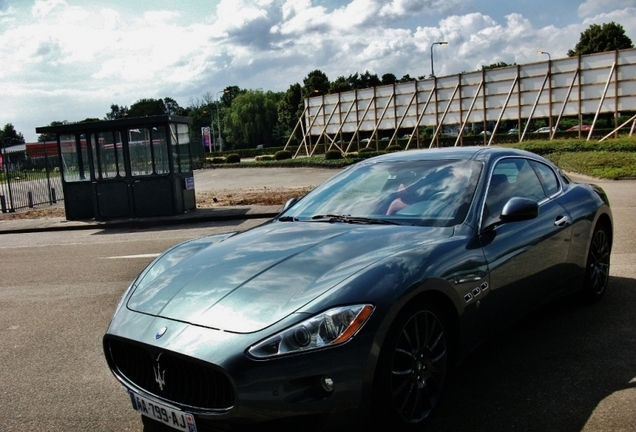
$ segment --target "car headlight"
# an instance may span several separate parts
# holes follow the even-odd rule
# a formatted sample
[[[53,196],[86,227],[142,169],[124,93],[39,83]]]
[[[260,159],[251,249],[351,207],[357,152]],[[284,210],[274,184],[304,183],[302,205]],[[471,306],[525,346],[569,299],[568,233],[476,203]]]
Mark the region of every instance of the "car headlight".
[[[254,345],[247,350],[249,354],[259,359],[268,358],[332,346],[344,343],[351,339],[362,327],[374,310],[374,306],[368,304],[337,307],[321,313],[276,334]]]

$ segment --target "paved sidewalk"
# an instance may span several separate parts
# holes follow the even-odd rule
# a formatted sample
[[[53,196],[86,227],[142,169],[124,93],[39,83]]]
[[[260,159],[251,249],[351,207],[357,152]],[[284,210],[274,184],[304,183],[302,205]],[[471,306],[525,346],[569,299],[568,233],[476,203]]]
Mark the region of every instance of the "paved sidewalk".
[[[141,228],[185,224],[192,224],[204,222],[241,219],[272,218],[280,212],[283,206],[238,206],[231,207],[199,208],[181,215],[149,218],[137,218],[117,219],[106,221],[85,220],[79,221],[69,221],[64,218],[17,219],[0,221],[0,234],[37,232],[88,229],[112,229],[117,228],[122,229]]]

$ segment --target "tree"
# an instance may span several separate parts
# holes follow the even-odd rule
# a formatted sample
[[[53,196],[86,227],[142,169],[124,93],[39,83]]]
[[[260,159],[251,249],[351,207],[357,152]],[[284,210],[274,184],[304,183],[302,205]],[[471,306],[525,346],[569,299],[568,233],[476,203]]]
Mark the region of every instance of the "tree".
[[[382,85],[395,84],[397,81],[397,77],[392,73],[387,73],[383,75],[382,74],[381,83]]]
[[[354,89],[362,89],[369,88],[381,85],[382,81],[378,78],[377,74],[371,74],[368,70],[363,74],[361,75],[357,73],[349,76],[348,80],[353,90]]]
[[[500,62],[489,64],[491,65],[482,65],[482,69],[486,70],[490,70],[516,65],[516,63],[510,64],[505,63],[507,62],[500,61]]]
[[[228,108],[231,106],[233,100],[238,96],[247,92],[245,89],[241,89],[237,86],[227,86],[224,90],[221,96],[220,101],[223,107]]]
[[[290,86],[288,90],[283,95],[277,107],[278,119],[279,123],[290,133],[293,131],[304,108],[303,104],[302,91],[300,84],[297,83]],[[298,137],[300,135],[298,131],[297,133]]]
[[[281,144],[275,140],[275,136],[280,135],[277,131],[278,121],[277,107],[284,93],[265,92],[258,90],[250,90],[241,94],[234,99],[230,108],[224,108],[224,120],[223,128],[227,141],[238,147],[255,147],[260,144],[268,146]]]
[[[403,77],[398,80],[399,83],[410,82],[416,81],[417,79],[413,77],[412,77],[408,74],[404,74]]]
[[[339,76],[337,79],[330,84],[329,93],[338,93],[350,91],[352,89],[350,84],[348,80],[343,76]]]
[[[310,72],[307,77],[303,80],[302,97],[305,98],[327,94],[329,92],[330,84],[329,80],[326,74],[319,70],[315,70]]]
[[[159,99],[141,99],[130,106],[130,108],[128,111],[128,117],[141,117],[158,115],[162,115],[166,114],[166,108],[163,100]]]
[[[182,109],[177,102],[173,99],[169,97],[165,97],[163,100],[165,112],[166,115],[177,115],[181,113]]]
[[[601,26],[597,24],[592,24],[588,29],[581,33],[580,39],[573,50],[569,50],[567,54],[569,57],[630,48],[634,47],[630,38],[625,33],[625,29],[619,24],[611,22],[606,23]]]
[[[123,118],[128,115],[128,107],[124,106],[120,106],[116,104],[112,104],[110,108],[111,108],[111,110],[108,114],[107,112],[105,118],[107,120],[114,120],[118,119]]]
[[[11,146],[13,145],[24,144],[25,140],[23,134],[16,131],[12,123],[7,123],[1,131],[0,129],[0,141],[3,147]]]

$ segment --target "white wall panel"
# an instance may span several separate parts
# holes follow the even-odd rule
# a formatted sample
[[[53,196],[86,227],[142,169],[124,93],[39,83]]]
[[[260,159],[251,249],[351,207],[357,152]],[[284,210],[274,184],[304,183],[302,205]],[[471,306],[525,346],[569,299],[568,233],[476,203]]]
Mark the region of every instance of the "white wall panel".
[[[558,59],[485,71],[479,71],[354,91],[306,99],[305,128],[313,122],[311,134],[329,134],[358,132],[363,135],[375,130],[393,130],[401,121],[401,128],[414,128],[418,126],[458,125],[465,122],[472,123],[492,122],[498,119],[526,121],[530,116],[534,118],[557,117],[563,109],[563,116],[583,114],[626,112],[636,112],[636,49],[578,57]]]

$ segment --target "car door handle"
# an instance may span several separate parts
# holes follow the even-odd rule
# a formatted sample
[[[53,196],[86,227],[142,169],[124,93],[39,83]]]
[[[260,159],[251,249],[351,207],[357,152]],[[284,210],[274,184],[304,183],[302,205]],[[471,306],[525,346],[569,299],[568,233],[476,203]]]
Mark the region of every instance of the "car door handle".
[[[558,217],[557,217],[554,223],[555,226],[564,227],[562,226],[568,225],[572,222],[568,216],[560,216]]]

